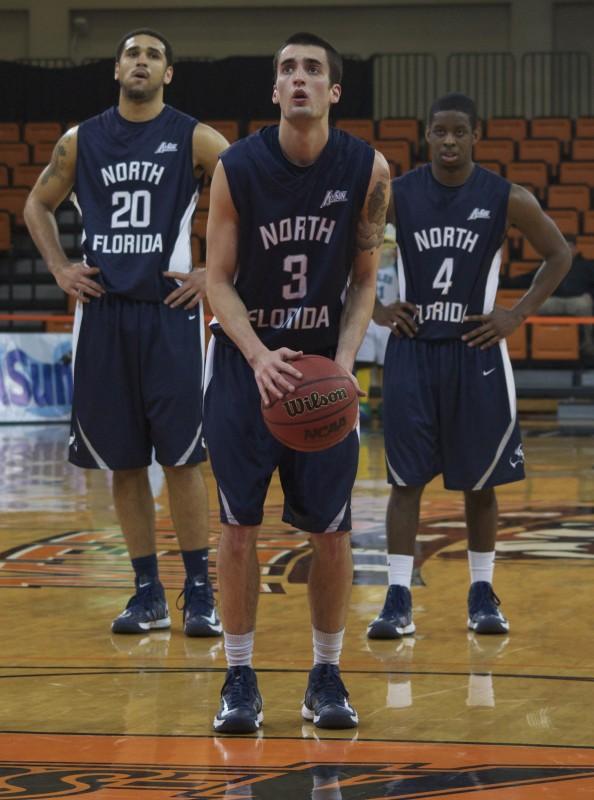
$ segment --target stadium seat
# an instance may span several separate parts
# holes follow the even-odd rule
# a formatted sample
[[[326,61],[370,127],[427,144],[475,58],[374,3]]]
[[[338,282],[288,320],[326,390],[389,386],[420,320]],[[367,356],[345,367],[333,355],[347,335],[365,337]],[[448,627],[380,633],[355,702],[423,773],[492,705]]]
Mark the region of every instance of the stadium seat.
[[[529,261],[531,260],[540,262],[542,261],[542,257],[532,245],[525,236],[522,241],[521,253],[523,261]]]
[[[523,260],[519,261],[510,261],[508,276],[512,278],[531,272],[538,268],[542,262],[542,260],[532,260],[530,261]]]
[[[594,260],[594,235],[581,235],[576,238],[576,244],[585,259]]]
[[[551,325],[534,323],[532,327],[531,354],[533,360],[579,360],[579,333],[577,325]]]
[[[409,141],[399,140],[377,140],[371,144],[383,154],[388,161],[398,166],[398,175],[407,172],[411,167],[411,150]]]
[[[544,161],[551,169],[552,173],[556,175],[561,157],[560,141],[556,139],[541,139],[527,139],[520,142],[518,146],[519,161]]]
[[[589,209],[590,205],[590,190],[588,186],[584,185],[553,185],[548,187],[547,196],[547,203],[549,208],[572,208],[581,211],[585,211]]]
[[[29,163],[30,157],[29,148],[27,144],[23,143],[4,143],[0,145],[0,163],[6,164],[8,166],[13,167],[19,164],[25,164]]]
[[[11,222],[9,213],[5,211],[0,211],[0,251],[5,252],[11,249],[12,245],[11,232]]]
[[[41,142],[33,145],[33,163],[44,165],[48,164],[51,160],[55,144],[47,142]]]
[[[495,305],[505,308],[509,308],[513,307],[524,294],[525,290],[507,289],[498,289],[496,297]]]
[[[341,119],[336,122],[336,127],[362,139],[368,142],[372,142],[375,138],[374,131],[374,125],[373,120],[367,119],[350,119]]]
[[[485,160],[490,161],[496,161],[502,164],[506,165],[515,159],[515,144],[513,140],[509,139],[487,139],[480,140],[475,144],[473,154],[474,159],[480,163]]]
[[[506,237],[510,244],[511,249],[516,252],[520,250],[523,237],[522,232],[518,228],[514,226],[510,226],[507,230]]]
[[[418,152],[420,135],[419,130],[419,123],[417,119],[409,118],[392,118],[388,119],[383,119],[378,122],[378,139],[404,139],[410,143],[415,154]]]
[[[564,162],[560,165],[559,176],[559,180],[561,184],[585,184],[591,188],[594,188],[594,161],[574,161],[570,162]]]
[[[567,235],[577,235],[579,232],[579,215],[577,211],[573,209],[547,209],[547,214],[554,220],[562,234]]]
[[[579,117],[576,121],[576,133],[575,131],[576,138],[594,138],[594,117]]]
[[[210,187],[203,187],[199,194],[198,202],[197,207],[198,210],[207,210],[209,206],[210,192]]]
[[[192,267],[197,267],[202,265],[205,257],[205,241],[195,234],[191,234]]]
[[[523,360],[527,358],[527,344],[526,325],[520,325],[511,335],[506,338],[506,341],[509,355],[512,360]]]
[[[225,137],[229,143],[234,143],[239,137],[239,126],[237,121],[233,120],[205,120],[205,124],[209,125]]]
[[[12,173],[12,186],[27,187],[31,188],[36,182],[44,167],[36,164],[28,164],[26,165],[18,165],[13,168]]]
[[[0,143],[16,143],[20,142],[20,129],[18,123],[12,122],[0,123]]]
[[[14,215],[16,225],[24,226],[23,212],[24,206],[30,190],[23,188],[6,188],[0,190],[0,209],[9,212]]]
[[[480,160],[480,166],[484,168],[494,172],[499,175],[502,175],[503,168],[499,161],[488,161]]]
[[[62,125],[58,122],[29,122],[24,124],[23,135],[24,141],[31,145],[43,142],[55,144],[62,135]]]
[[[594,209],[584,211],[582,220],[582,230],[583,234],[594,234]]]
[[[269,126],[276,125],[280,122],[278,118],[276,119],[254,119],[249,121],[248,126],[248,135],[253,133],[259,130],[264,127]]]
[[[594,139],[585,139],[576,139],[572,142],[571,151],[572,160],[577,161],[594,161]]]
[[[487,139],[511,139],[517,142],[527,137],[527,123],[525,119],[521,118],[498,118],[494,117],[487,120]]]
[[[547,165],[543,162],[521,162],[515,161],[508,164],[506,170],[506,176],[508,180],[514,183],[522,185],[529,185],[535,188],[540,197],[543,197],[546,188],[548,184],[548,174]]]
[[[8,187],[9,183],[9,171],[7,165],[0,164],[0,187]]]
[[[572,138],[572,123],[570,117],[541,117],[537,118],[533,118],[530,124],[530,134],[531,138],[542,138],[546,139],[551,138],[556,139],[563,143],[565,152],[568,152],[569,144]]]
[[[208,212],[206,211],[198,210],[195,215],[192,226],[192,234],[196,235],[202,239],[206,239],[206,228],[208,216]]]

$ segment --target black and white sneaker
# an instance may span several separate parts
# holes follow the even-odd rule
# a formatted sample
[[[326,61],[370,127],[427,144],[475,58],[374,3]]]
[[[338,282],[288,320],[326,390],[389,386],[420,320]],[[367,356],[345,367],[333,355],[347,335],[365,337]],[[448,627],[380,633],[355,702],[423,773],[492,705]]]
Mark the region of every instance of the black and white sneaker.
[[[111,628],[113,633],[124,634],[134,634],[145,633],[151,630],[169,628],[171,623],[163,586],[158,580],[151,580],[141,576],[135,581],[136,592],[129,600],[124,610],[113,620]]]
[[[256,672],[249,666],[234,666],[227,670],[226,679],[221,691],[221,704],[213,722],[213,727],[217,732],[232,733],[251,733],[257,731],[263,721],[262,700],[257,684]]]
[[[222,635],[222,625],[217,614],[212,588],[209,580],[190,579],[186,578],[183,589],[177,599],[179,609],[179,600],[183,597],[182,614],[183,618],[184,634],[190,637],[213,637]]]
[[[358,725],[358,714],[348,702],[349,695],[341,679],[338,665],[325,664],[316,664],[310,672],[308,684],[302,707],[302,715],[304,719],[311,721],[319,728],[338,729],[352,728]]]
[[[509,623],[500,610],[500,600],[494,592],[491,583],[484,581],[471,583],[468,595],[468,628],[480,634],[506,634],[509,630]]]
[[[412,597],[409,589],[400,585],[389,585],[383,609],[377,617],[368,625],[367,636],[371,639],[397,639],[405,635],[413,634],[416,628],[412,618]]]

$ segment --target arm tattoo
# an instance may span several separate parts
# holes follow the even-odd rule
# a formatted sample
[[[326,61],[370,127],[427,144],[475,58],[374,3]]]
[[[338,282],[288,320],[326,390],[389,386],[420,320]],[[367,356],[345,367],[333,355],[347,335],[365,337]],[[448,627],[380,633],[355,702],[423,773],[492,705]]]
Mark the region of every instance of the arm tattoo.
[[[45,169],[42,175],[41,181],[42,185],[47,184],[51,178],[55,177],[58,178],[62,177],[63,160],[67,154],[67,146],[69,142],[69,136],[66,136],[58,142],[54,149],[50,163]]]
[[[386,184],[383,180],[378,180],[370,194],[367,203],[367,219],[365,220],[362,215],[358,223],[356,241],[357,251],[372,251],[376,248],[381,246],[383,242],[387,207],[386,190]]]

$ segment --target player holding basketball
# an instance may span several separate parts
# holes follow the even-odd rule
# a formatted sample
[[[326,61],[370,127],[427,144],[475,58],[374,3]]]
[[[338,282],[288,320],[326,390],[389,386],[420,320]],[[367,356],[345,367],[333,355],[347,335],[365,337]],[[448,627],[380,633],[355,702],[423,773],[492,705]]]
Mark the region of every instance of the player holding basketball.
[[[505,340],[550,295],[570,267],[570,253],[564,238],[531,193],[472,162],[472,147],[480,135],[475,102],[462,94],[450,94],[436,101],[430,109],[426,138],[431,148],[431,163],[392,181],[397,230],[400,303],[386,309],[377,303],[374,320],[391,327],[395,334],[388,342],[384,371],[384,428],[388,478],[392,486],[387,513],[389,586],[384,608],[368,628],[369,638],[395,638],[415,632],[410,589],[421,496],[425,485],[441,471],[446,489],[464,491],[471,586],[468,595],[468,628],[478,633],[505,633],[510,629],[492,587],[497,526],[497,505],[494,486],[524,478],[523,454],[516,412],[515,388]],[[545,259],[529,290],[511,310],[494,306],[501,260],[500,250],[508,223],[517,226]]]
[[[264,426],[259,406],[292,390],[299,373],[290,363],[303,352],[330,356],[350,372],[373,308],[377,267],[382,243],[389,188],[389,171],[384,158],[363,142],[328,126],[329,108],[340,99],[342,59],[328,43],[312,34],[295,34],[275,54],[273,102],[281,108],[280,126],[271,126],[232,146],[222,157],[213,177],[207,238],[207,282],[209,299],[217,320],[206,363],[205,428],[213,469],[217,479],[223,527],[217,562],[228,669],[214,728],[226,732],[256,731],[262,720],[262,704],[251,662],[260,579],[255,547],[271,473],[278,467],[285,498],[283,521],[310,533],[313,553],[308,585],[313,631],[314,661],[301,713],[319,727],[352,728],[359,722],[340,677],[338,665],[352,580],[350,541],[350,495],[357,469],[358,437],[355,431],[331,450],[301,454],[278,443]]]
[[[208,539],[207,494],[199,463],[205,458],[201,413],[204,331],[201,299],[206,285],[203,272],[191,268],[190,225],[204,172],[211,174],[227,141],[213,129],[163,103],[163,89],[173,79],[172,47],[160,33],[142,28],[123,36],[116,50],[115,77],[120,85],[118,105],[68,131],[58,142],[51,161],[32,190],[25,211],[26,225],[60,288],[76,298],[74,392],[69,461],[86,469],[113,469],[113,499],[135,572],[136,592],[111,626],[114,633],[138,633],[171,626],[168,609],[157,566],[154,505],[147,473],[153,446],[166,475],[172,516],[187,574],[184,588],[183,631],[190,636],[213,636],[221,633],[208,576]],[[60,244],[54,211],[73,188],[83,219],[83,262],[70,264]]]

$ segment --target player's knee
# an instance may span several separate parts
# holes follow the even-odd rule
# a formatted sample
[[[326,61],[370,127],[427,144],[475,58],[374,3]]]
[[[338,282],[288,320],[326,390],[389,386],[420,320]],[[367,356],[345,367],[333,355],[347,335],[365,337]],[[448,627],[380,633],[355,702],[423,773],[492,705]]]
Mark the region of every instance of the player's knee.
[[[311,534],[310,539],[313,550],[317,553],[319,557],[334,560],[340,557],[345,553],[350,551],[350,532],[337,532],[329,533],[327,532],[322,534]]]
[[[413,511],[419,508],[424,486],[392,486],[392,502],[395,507],[402,511]]]
[[[479,509],[491,507],[492,505],[496,503],[496,497],[494,488],[492,487],[474,491],[466,491],[465,496],[466,504],[471,507]]]

